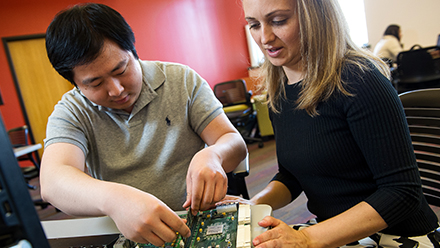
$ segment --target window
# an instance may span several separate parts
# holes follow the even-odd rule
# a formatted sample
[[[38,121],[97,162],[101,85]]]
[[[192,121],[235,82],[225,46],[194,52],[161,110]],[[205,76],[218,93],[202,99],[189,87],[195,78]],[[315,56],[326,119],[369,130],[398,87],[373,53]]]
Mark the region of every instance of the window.
[[[365,46],[368,42],[368,33],[367,28],[365,11],[364,4],[364,0],[338,0],[342,10],[344,14],[350,30],[350,35],[354,43],[360,47]]]
[[[247,41],[250,58],[251,66],[251,68],[257,67],[261,65],[262,64],[264,60],[264,56],[262,52],[257,44],[250,34],[249,25],[246,25],[245,28]]]

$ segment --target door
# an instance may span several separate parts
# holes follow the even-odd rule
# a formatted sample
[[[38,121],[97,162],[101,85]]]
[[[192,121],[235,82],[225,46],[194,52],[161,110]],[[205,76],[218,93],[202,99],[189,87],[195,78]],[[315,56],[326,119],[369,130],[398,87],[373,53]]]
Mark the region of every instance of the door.
[[[10,64],[18,95],[23,109],[24,117],[31,132],[31,140],[35,143],[39,143],[43,144],[48,117],[52,113],[54,106],[61,98],[64,93],[73,88],[73,85],[58,74],[50,63],[46,53],[44,35],[3,39]],[[42,148],[39,152],[41,157],[42,152]]]

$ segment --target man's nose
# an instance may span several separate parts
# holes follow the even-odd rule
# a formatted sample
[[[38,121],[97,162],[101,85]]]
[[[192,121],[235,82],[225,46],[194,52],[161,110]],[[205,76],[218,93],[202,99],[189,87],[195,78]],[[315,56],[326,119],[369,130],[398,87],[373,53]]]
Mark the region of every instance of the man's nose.
[[[112,78],[111,78],[107,84],[107,89],[109,96],[120,96],[121,94],[124,90],[124,88],[119,80]]]

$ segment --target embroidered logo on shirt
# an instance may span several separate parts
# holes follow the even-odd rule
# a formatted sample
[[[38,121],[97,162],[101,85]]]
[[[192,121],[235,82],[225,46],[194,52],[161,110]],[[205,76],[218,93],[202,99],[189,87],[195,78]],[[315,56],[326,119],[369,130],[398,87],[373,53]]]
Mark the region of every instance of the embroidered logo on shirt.
[[[166,120],[167,126],[170,126],[171,124],[171,122],[169,118],[168,119],[168,115],[165,120]]]

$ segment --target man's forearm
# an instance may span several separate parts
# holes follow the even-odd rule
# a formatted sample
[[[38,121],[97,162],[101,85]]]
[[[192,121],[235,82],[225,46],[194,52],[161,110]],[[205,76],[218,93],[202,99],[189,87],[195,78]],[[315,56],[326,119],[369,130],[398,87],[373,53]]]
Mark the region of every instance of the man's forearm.
[[[59,165],[55,168],[52,168],[50,172],[43,170],[41,177],[41,194],[43,199],[49,202],[67,214],[78,216],[97,216],[104,215],[100,206],[105,196],[105,187],[107,187],[106,183],[92,178],[81,171],[71,166],[63,165]]]

